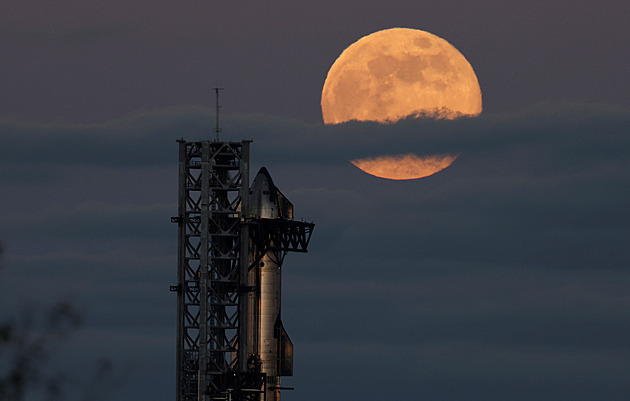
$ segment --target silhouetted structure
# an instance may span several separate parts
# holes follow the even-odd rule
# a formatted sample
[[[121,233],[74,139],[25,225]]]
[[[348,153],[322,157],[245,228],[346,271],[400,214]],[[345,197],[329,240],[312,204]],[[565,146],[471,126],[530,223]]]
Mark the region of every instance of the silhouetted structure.
[[[205,141],[188,142],[183,139],[179,141],[179,195],[178,216],[170,219],[178,224],[178,283],[170,288],[178,294],[176,376],[177,401],[203,401],[213,399],[278,401],[281,376],[292,375],[293,346],[280,321],[280,282],[282,261],[287,252],[306,252],[314,224],[293,220],[293,206],[275,186],[267,170],[261,169],[249,190],[249,141],[233,142]]]

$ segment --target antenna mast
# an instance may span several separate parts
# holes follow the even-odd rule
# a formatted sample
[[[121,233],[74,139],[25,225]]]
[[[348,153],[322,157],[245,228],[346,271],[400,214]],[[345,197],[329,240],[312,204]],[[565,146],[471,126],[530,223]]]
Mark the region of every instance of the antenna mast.
[[[222,88],[216,87],[212,89],[214,89],[216,96],[216,123],[215,128],[216,138],[216,142],[219,142],[219,133],[221,132],[219,115],[220,113],[219,95],[219,91],[224,89]]]

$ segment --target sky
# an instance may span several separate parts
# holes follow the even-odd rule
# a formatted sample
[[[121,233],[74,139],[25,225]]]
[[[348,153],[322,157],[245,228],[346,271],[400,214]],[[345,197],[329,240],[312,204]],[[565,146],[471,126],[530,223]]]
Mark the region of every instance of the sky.
[[[0,274],[2,313],[17,314],[24,305],[47,305],[60,299],[73,303],[85,318],[83,326],[56,352],[55,368],[81,377],[99,357],[111,358],[115,376],[97,390],[102,399],[132,401],[174,399],[176,298],[168,289],[176,280],[177,229],[169,220],[177,211],[177,138],[196,140],[214,136],[214,87],[221,86],[223,139],[253,139],[251,177],[265,165],[279,188],[294,204],[296,216],[316,223],[308,254],[288,254],[283,275],[283,323],[294,344],[294,376],[283,381],[296,390],[282,393],[284,401],[413,399],[438,401],[625,400],[630,390],[630,249],[630,106],[628,2],[622,1],[423,1],[217,2],[26,0],[0,3],[0,239],[3,249]],[[423,29],[449,41],[470,61],[480,82],[485,110],[479,117],[445,121],[407,119],[391,125],[353,122],[329,127],[321,123],[320,94],[328,69],[345,48],[366,34],[394,26]],[[451,167],[421,180],[394,181],[368,176],[347,162],[356,158],[409,152],[460,154]]]

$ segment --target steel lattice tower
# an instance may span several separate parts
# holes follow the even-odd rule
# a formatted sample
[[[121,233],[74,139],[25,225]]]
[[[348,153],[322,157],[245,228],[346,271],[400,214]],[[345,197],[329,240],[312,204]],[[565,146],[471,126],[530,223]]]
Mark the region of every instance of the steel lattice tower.
[[[238,340],[246,341],[247,320],[238,318],[247,315],[246,297],[240,297],[239,291],[247,286],[247,282],[241,282],[240,277],[247,279],[249,231],[240,222],[245,219],[248,192],[249,170],[249,142],[214,142],[210,141],[188,142],[179,140],[179,211],[175,220],[178,224],[178,284],[175,288],[178,294],[177,363],[177,401],[205,400],[207,394],[222,393],[226,373],[247,369],[238,362],[246,360],[247,347],[238,345]],[[238,349],[245,355],[239,358]]]

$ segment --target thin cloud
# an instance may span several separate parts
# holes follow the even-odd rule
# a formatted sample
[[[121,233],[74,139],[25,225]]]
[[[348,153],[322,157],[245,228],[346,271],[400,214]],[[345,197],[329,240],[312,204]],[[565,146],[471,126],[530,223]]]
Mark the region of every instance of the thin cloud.
[[[427,120],[410,118],[394,124],[381,124],[369,122],[352,122],[331,126],[311,124],[262,115],[228,115],[223,118],[222,140],[254,139],[254,158],[282,162],[341,163],[355,158],[412,152],[422,155],[439,153],[464,154],[481,157],[502,154],[506,156],[520,156],[528,152],[535,152],[542,158],[536,161],[545,165],[586,162],[596,159],[619,160],[630,146],[630,110],[617,107],[606,108],[579,104],[569,104],[561,106],[542,105],[522,112],[505,115],[485,115],[475,118],[463,118],[455,120]],[[214,135],[210,128],[214,115],[200,108],[191,107],[136,114],[103,124],[77,125],[36,124],[7,120],[0,121],[0,129],[2,133],[0,154],[5,162],[22,164],[48,162],[58,164],[132,165],[172,163],[175,154],[173,141],[181,137],[188,140],[213,139]]]

